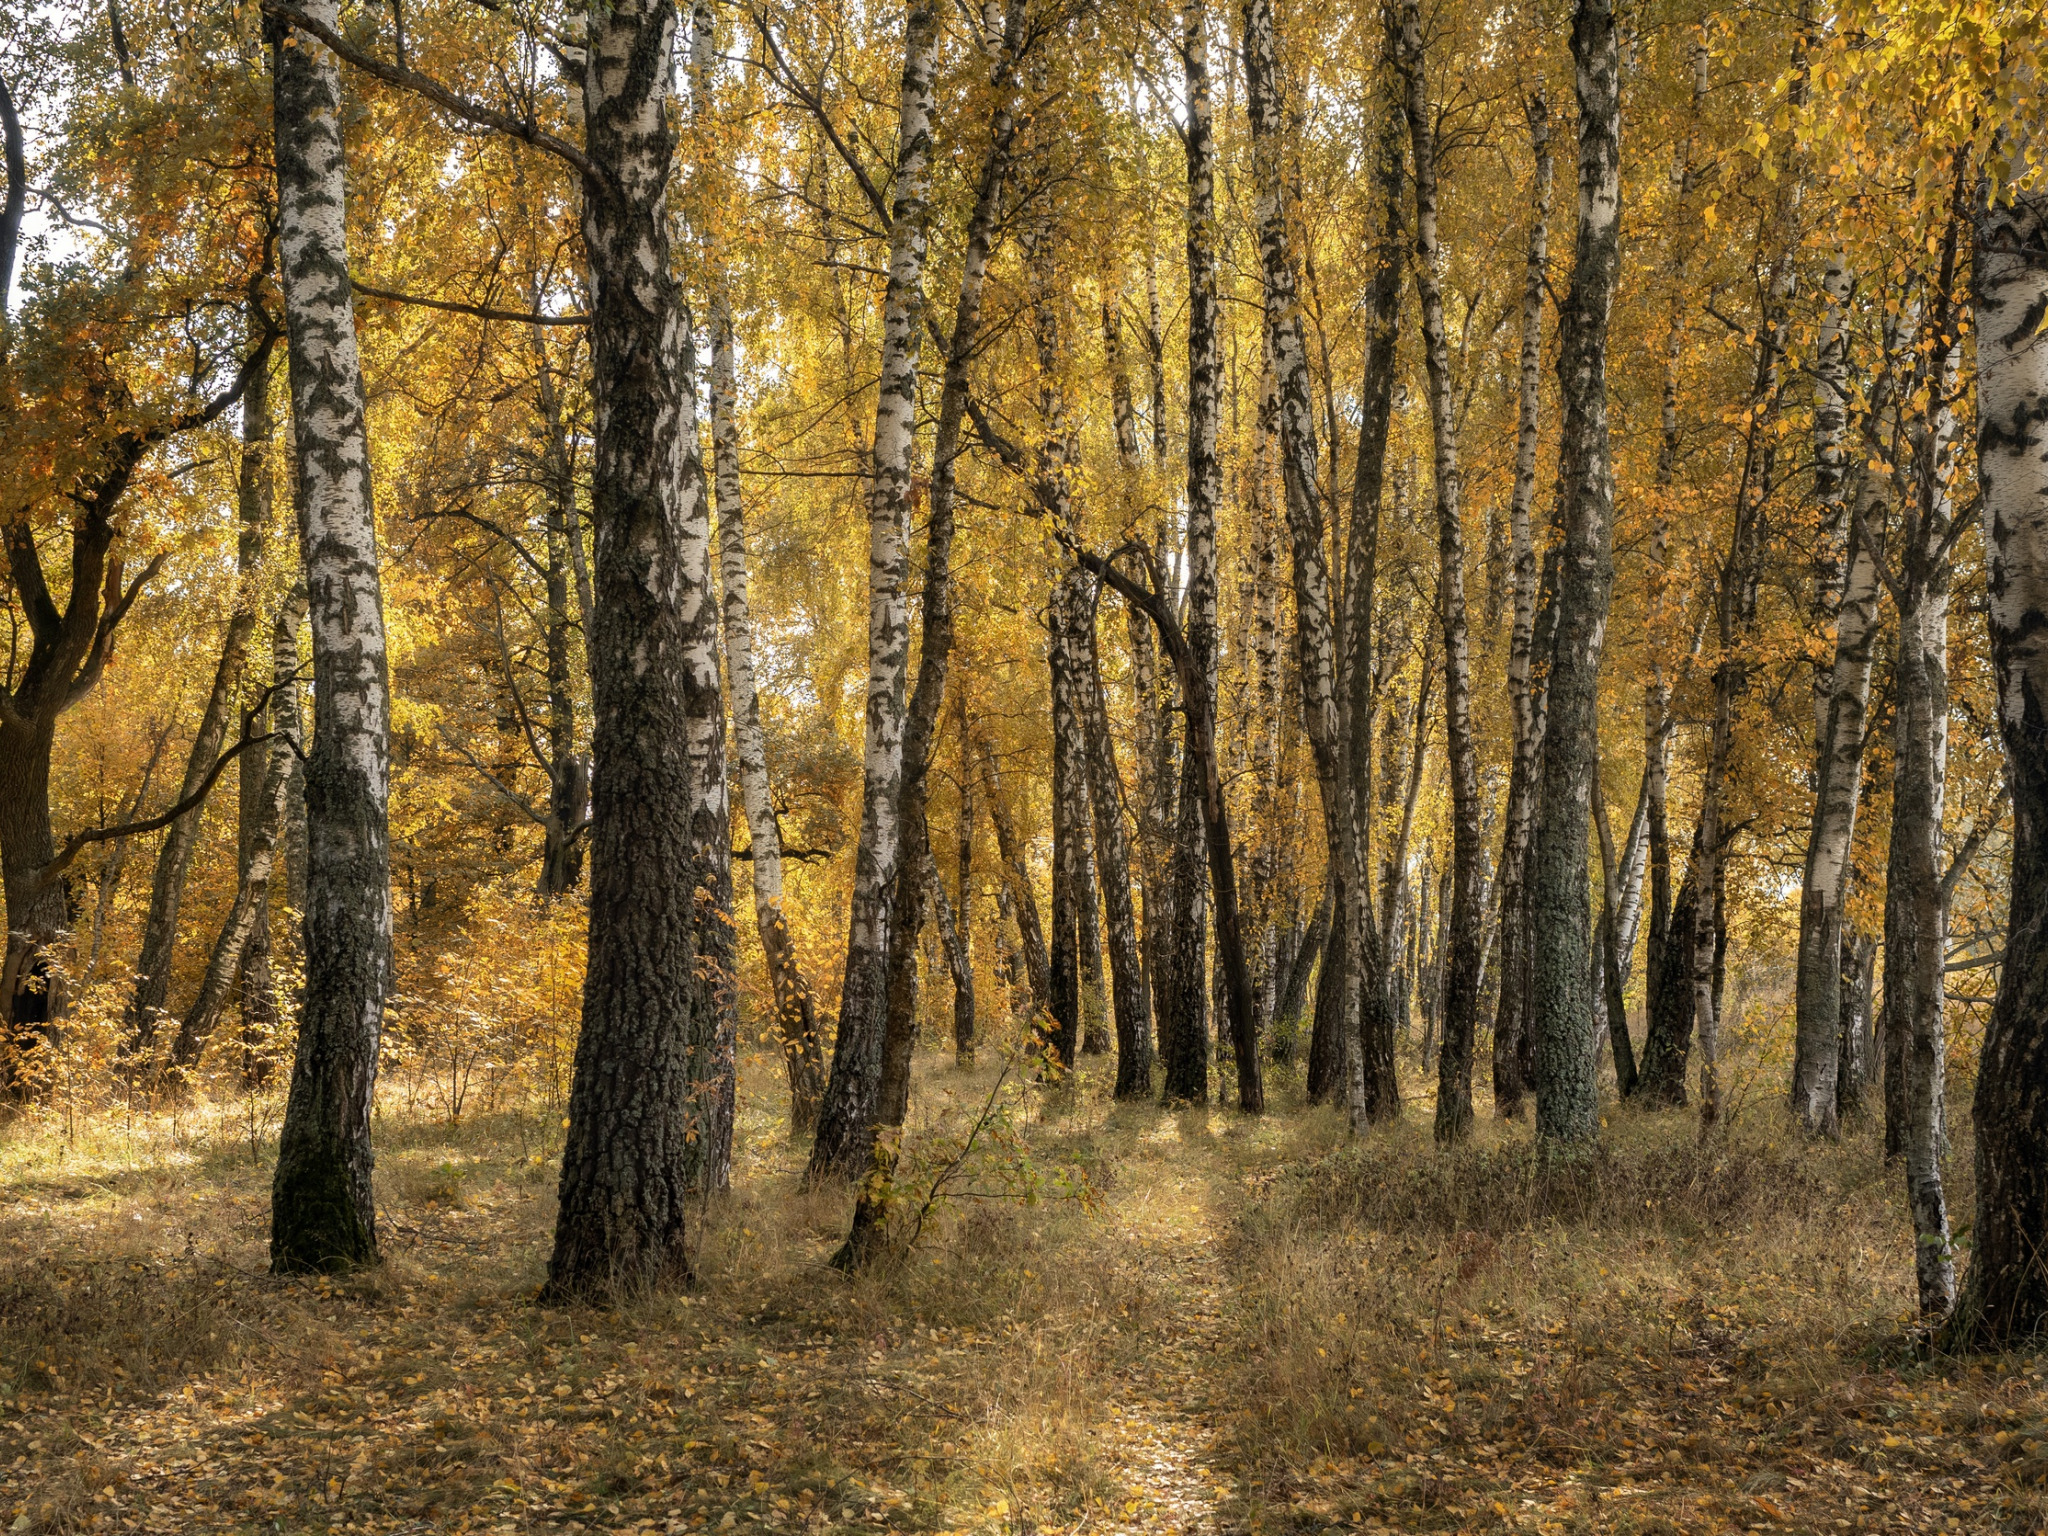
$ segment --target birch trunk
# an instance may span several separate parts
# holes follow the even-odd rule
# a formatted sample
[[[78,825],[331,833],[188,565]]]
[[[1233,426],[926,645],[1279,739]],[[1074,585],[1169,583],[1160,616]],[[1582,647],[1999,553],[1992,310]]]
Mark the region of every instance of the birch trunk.
[[[582,85],[587,152],[596,169],[583,180],[583,230],[592,294],[594,626],[587,639],[593,703],[589,953],[546,1295],[557,1299],[614,1297],[689,1279],[686,1215],[710,1160],[703,1145],[723,1107],[717,1053],[730,1007],[729,932],[717,919],[730,904],[729,870],[713,843],[728,836],[722,787],[706,756],[722,732],[722,705],[716,685],[716,606],[708,585],[709,545],[683,309],[672,272],[666,191],[674,147],[667,100],[677,22],[669,0],[634,0],[591,13]]]
[[[1114,1095],[1119,1100],[1148,1098],[1152,1091],[1153,1047],[1135,913],[1131,899],[1130,857],[1122,804],[1122,783],[1116,759],[1093,624],[1095,605],[1091,604],[1089,624],[1082,634],[1086,647],[1086,733],[1090,802],[1093,810],[1096,858],[1107,919],[1117,1059]]]
[[[183,895],[202,825],[203,802],[173,822],[165,833],[156,862],[128,1016],[131,1051],[139,1057],[149,1057],[168,999],[172,962]],[[240,550],[234,604],[209,690],[174,804],[195,795],[210,774],[223,748],[256,622],[262,544],[244,539]]]
[[[1222,479],[1217,453],[1222,377],[1215,190],[1216,161],[1209,73],[1206,3],[1196,0],[1182,9],[1181,57],[1186,91],[1188,346],[1186,578],[1186,633],[1190,666],[1178,670],[1184,710],[1213,712],[1217,646],[1218,571],[1215,540]],[[1179,806],[1171,844],[1172,934],[1157,998],[1163,1091],[1168,1102],[1203,1103],[1208,1095],[1207,971],[1204,936],[1207,913],[1202,837],[1203,783],[1190,728],[1179,777]],[[1189,696],[1191,686],[1207,695],[1201,701]]]
[[[1830,680],[1824,689],[1826,714],[1819,739],[1814,814],[1803,875],[1797,976],[1795,1057],[1791,1091],[1793,1110],[1809,1135],[1836,1135],[1845,935],[1843,914],[1852,872],[1851,853],[1859,807],[1869,688],[1881,590],[1880,572],[1871,551],[1877,503],[1859,489],[1867,477],[1858,473],[1859,492],[1850,519],[1847,578],[1833,616],[1836,633]]]
[[[1693,85],[1689,114],[1672,173],[1675,207],[1670,257],[1671,277],[1663,352],[1660,441],[1655,480],[1659,501],[1650,539],[1651,585],[1650,634],[1661,634],[1669,625],[1672,574],[1668,562],[1680,446],[1680,374],[1687,320],[1697,299],[1687,276],[1693,248],[1687,215],[1697,179],[1695,139],[1709,85],[1709,54],[1703,39],[1695,39],[1692,52]],[[1657,1077],[1659,1095],[1677,1094],[1674,1102],[1684,1103],[1683,1062],[1690,1049],[1691,1008],[1685,1003],[1683,1049],[1676,1058],[1656,1053],[1656,1022],[1649,999],[1668,996],[1668,986],[1687,970],[1691,929],[1675,927],[1671,902],[1668,791],[1672,683],[1660,655],[1653,648],[1644,703],[1644,745],[1648,794],[1651,903],[1646,963],[1646,1004],[1645,1079],[1651,1061],[1677,1061],[1680,1077],[1674,1084]]]
[[[253,579],[269,541],[274,511],[275,423],[268,371],[251,382],[243,397],[242,454],[237,487],[239,533],[238,566]],[[271,880],[267,874],[256,896],[247,935],[239,949],[239,986],[244,1036],[252,1051],[245,1056],[245,1068],[258,1070],[260,1047],[275,1028],[276,1004],[271,963]],[[247,885],[268,802],[268,764],[260,770],[251,752],[237,758],[238,796],[237,877]],[[288,753],[275,840],[282,841],[285,814],[298,773],[298,757]],[[257,719],[273,722],[261,728],[276,731],[280,720],[296,742],[300,733],[298,718],[284,719],[273,695]],[[274,651],[257,673],[258,685],[266,674],[272,686],[279,682]],[[295,630],[304,595],[295,590],[285,606]],[[294,644],[291,660],[294,669],[298,660]]]
[[[1359,1009],[1357,1029],[1346,1028],[1349,1110],[1354,1131],[1398,1112],[1399,1100],[1392,1046],[1392,1019],[1383,1002],[1384,963],[1377,929],[1368,916],[1369,896],[1345,735],[1336,614],[1324,549],[1325,520],[1318,475],[1313,400],[1283,197],[1281,139],[1285,128],[1271,0],[1245,0],[1242,37],[1251,135],[1266,338],[1278,386],[1283,493],[1292,547],[1300,681],[1332,862],[1341,869],[1346,900],[1349,951],[1363,979],[1360,996],[1381,992],[1380,1006]]]
[[[1011,0],[995,73],[997,105],[969,225],[953,331],[948,342],[930,489],[919,671],[906,718],[897,815],[901,844],[899,872],[892,895],[886,966],[886,1019],[874,1119],[854,1151],[873,1168],[861,1188],[849,1237],[834,1264],[858,1267],[878,1254],[888,1186],[895,1167],[897,1137],[879,1140],[877,1132],[899,1133],[907,1115],[919,1014],[917,948],[927,896],[937,904],[945,900],[931,853],[927,815],[929,774],[945,699],[954,639],[952,555],[957,462],[968,395],[967,367],[980,339],[980,313],[987,266],[1010,155],[1013,121],[1009,89],[1023,22],[1023,0]]]
[[[1052,738],[1051,802],[1053,845],[1050,952],[1051,1028],[1048,1042],[1055,1064],[1070,1070],[1078,1058],[1081,1026],[1081,909],[1086,881],[1083,859],[1089,816],[1081,654],[1075,636],[1087,598],[1078,570],[1057,582],[1049,605],[1047,653],[1051,674]]]
[[[1471,720],[1471,671],[1465,595],[1465,563],[1457,396],[1442,294],[1443,253],[1438,232],[1438,171],[1435,127],[1427,95],[1420,0],[1399,0],[1397,50],[1411,141],[1416,207],[1415,273],[1433,434],[1439,564],[1436,599],[1444,649],[1444,711],[1452,808],[1451,898],[1445,913],[1441,1040],[1435,1136],[1440,1144],[1460,1141],[1470,1134],[1472,1054],[1477,1024],[1482,908],[1483,855],[1477,747]]]
[[[1004,872],[1004,887],[1014,912],[1032,1003],[1034,1027],[1050,1016],[1049,964],[1046,943],[1028,865],[1008,804],[1003,797],[1000,771],[987,741],[980,743],[981,773]]]
[[[332,54],[313,39],[271,32],[278,194],[280,279],[285,298],[296,453],[298,521],[313,641],[314,735],[306,766],[308,857],[304,934],[306,991],[273,1183],[271,1265],[278,1274],[350,1269],[377,1259],[370,1124],[385,995],[390,985],[391,910],[387,813],[390,699],[362,377],[353,318],[345,224],[345,165],[338,72]],[[338,17],[334,0],[315,0],[308,13],[332,27]]]
[[[1618,271],[1621,202],[1619,52],[1612,0],[1576,0],[1571,39],[1579,117],[1579,215],[1573,274],[1562,318],[1558,368],[1563,406],[1560,472],[1562,519],[1556,629],[1546,693],[1546,727],[1529,871],[1532,953],[1531,1030],[1535,1045],[1538,1133],[1547,1144],[1590,1142],[1598,1133],[1595,1045],[1587,987],[1589,948],[1586,866],[1591,760],[1596,747],[1598,680],[1613,580],[1612,543],[1613,478],[1608,437],[1606,367],[1608,323]]]
[[[1927,362],[1914,390],[1929,400],[1928,414],[1910,430],[1912,488],[1899,541],[1902,557],[1894,594],[1897,610],[1892,826],[1887,862],[1884,948],[1887,1030],[1899,1039],[1905,1117],[1900,1131],[1908,1204],[1915,1232],[1915,1270],[1921,1316],[1931,1321],[1946,1317],[1956,1301],[1953,1250],[1941,1165],[1945,1138],[1945,903],[1942,896],[1941,850],[1949,707],[1947,656],[1954,534],[1950,490],[1954,467],[1955,400],[1961,347],[1947,295],[1956,291],[1960,212],[1950,223],[1927,332],[1918,349]]]
[[[1887,862],[1885,926],[1885,993],[1890,1029],[1901,1037],[1906,1121],[1902,1138],[1908,1203],[1915,1233],[1915,1267],[1921,1316],[1935,1320],[1948,1314],[1954,1298],[1954,1269],[1941,1166],[1941,1110],[1945,1087],[1943,939],[1939,865],[1948,704],[1946,668],[1948,592],[1945,569],[1923,582],[1908,574],[1899,608],[1895,666],[1897,701],[1891,842]]]
[[[1510,536],[1512,612],[1507,675],[1512,734],[1512,753],[1499,872],[1501,986],[1494,1030],[1492,1081],[1496,1114],[1502,1119],[1518,1119],[1533,1067],[1529,1029],[1529,921],[1524,892],[1540,745],[1532,669],[1538,589],[1538,565],[1532,524],[1540,430],[1540,387],[1543,317],[1553,173],[1547,99],[1540,87],[1527,99],[1526,110],[1533,158],[1532,207],[1522,297],[1515,476],[1510,505]]]
[[[904,590],[915,440],[916,376],[922,337],[920,293],[924,267],[938,14],[932,0],[912,0],[905,22],[904,60],[899,91],[898,149],[891,203],[889,268],[882,315],[882,347],[869,502],[869,675],[865,721],[863,795],[838,1030],[809,1171],[810,1180],[854,1177],[864,1165],[880,1078],[886,1021],[887,961],[892,888],[898,866],[905,701],[908,666],[908,618]]]
[[[1962,1342],[2004,1348],[2036,1334],[2048,1312],[2048,1277],[2038,1261],[2039,1236],[2048,1226],[2048,996],[2048,706],[2048,528],[2048,351],[2035,320],[2048,308],[2048,194],[2038,189],[1980,203],[1975,215],[1973,276],[1979,372],[1978,476],[1984,499],[1989,568],[1989,625],[2008,778],[2014,806],[2008,940],[1975,1091],[1977,1212],[1972,1263],[1959,1319]]]
[[[725,649],[741,800],[750,836],[752,890],[757,924],[779,1028],[791,1100],[790,1134],[793,1140],[809,1135],[816,1126],[823,1076],[815,999],[800,964],[783,905],[784,885],[780,831],[774,808],[754,668],[744,501],[740,475],[732,321],[727,301],[720,294],[712,299],[712,357],[710,381],[715,494],[719,528]]]
[[[247,846],[247,857],[234,900],[218,936],[195,1001],[182,1020],[169,1052],[173,1068],[187,1071],[195,1067],[226,1006],[237,972],[242,971],[250,939],[267,912],[267,892],[275,865],[298,743],[288,733],[278,732],[268,751],[259,815]]]
[[[1743,470],[1738,486],[1729,551],[1717,582],[1716,601],[1719,659],[1714,675],[1713,714],[1700,810],[1701,840],[1696,890],[1702,893],[1689,942],[1695,1025],[1700,1045],[1700,1115],[1703,1128],[1713,1126],[1721,1111],[1718,1072],[1719,1019],[1716,977],[1719,932],[1726,926],[1721,907],[1722,865],[1729,839],[1723,829],[1727,782],[1732,757],[1736,701],[1747,685],[1747,667],[1741,649],[1754,619],[1764,540],[1763,513],[1773,493],[1779,377],[1786,341],[1786,308],[1791,290],[1792,242],[1789,237],[1767,284],[1766,316],[1758,343]]]
[[[972,927],[975,802],[972,745],[964,684],[955,690],[958,749],[960,754],[957,783],[959,796],[956,841],[957,881],[957,945],[960,961],[956,968],[953,1022],[956,1066],[972,1067],[976,1053],[976,1001],[972,963]]]
[[[1325,963],[1316,1011],[1319,1033],[1327,1016],[1336,1031],[1337,1078],[1356,1123],[1397,1113],[1399,1101],[1392,1060],[1393,1016],[1381,935],[1374,921],[1369,882],[1372,855],[1373,737],[1379,679],[1373,642],[1387,443],[1397,371],[1405,250],[1405,107],[1390,77],[1385,83],[1375,177],[1381,216],[1376,266],[1369,289],[1367,354],[1360,386],[1360,429],[1355,462],[1341,606],[1334,622],[1339,710],[1338,779],[1349,800],[1349,823],[1325,831],[1349,836],[1357,879],[1346,881],[1342,846],[1326,838],[1326,861],[1338,872]],[[1335,984],[1327,1015],[1321,993]]]

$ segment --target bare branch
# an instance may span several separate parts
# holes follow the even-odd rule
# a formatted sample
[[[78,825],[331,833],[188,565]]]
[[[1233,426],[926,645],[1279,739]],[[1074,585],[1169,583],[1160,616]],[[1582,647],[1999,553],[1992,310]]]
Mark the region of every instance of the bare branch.
[[[351,278],[351,287],[366,296],[398,304],[469,315],[486,320],[542,325],[587,326],[591,318],[584,314],[551,315],[542,313],[504,310],[487,306],[401,293],[374,287]]]
[[[264,12],[317,39],[350,65],[379,79],[413,92],[457,117],[504,134],[559,157],[594,184],[610,187],[610,178],[578,147],[544,130],[535,123],[467,99],[432,78],[411,69],[385,61],[355,47],[330,27],[281,0],[260,0]]]

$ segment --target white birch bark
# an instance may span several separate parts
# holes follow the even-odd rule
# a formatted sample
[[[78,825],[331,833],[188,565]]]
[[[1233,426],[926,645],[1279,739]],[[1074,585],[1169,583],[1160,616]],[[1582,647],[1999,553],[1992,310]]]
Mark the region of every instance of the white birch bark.
[[[1540,744],[1532,671],[1539,575],[1532,523],[1540,436],[1540,394],[1544,299],[1547,285],[1548,233],[1554,174],[1547,98],[1540,85],[1525,102],[1533,162],[1530,228],[1524,268],[1519,358],[1515,474],[1510,504],[1510,558],[1512,609],[1507,675],[1512,732],[1512,752],[1499,873],[1502,978],[1495,1025],[1492,1077],[1496,1113],[1502,1118],[1518,1118],[1530,1077],[1528,916],[1524,896],[1527,856],[1537,788],[1537,756]]]
[[[1436,127],[1427,95],[1420,0],[1399,0],[1396,55],[1405,86],[1405,103],[1410,132],[1416,207],[1415,278],[1421,313],[1423,349],[1433,433],[1439,563],[1436,598],[1444,649],[1444,711],[1453,812],[1452,893],[1446,916],[1446,947],[1442,957],[1443,1011],[1435,1137],[1445,1143],[1463,1140],[1471,1129],[1471,1057],[1477,1023],[1483,859],[1477,746],[1471,720],[1471,665],[1465,594],[1462,480],[1458,442],[1458,403],[1442,294],[1444,258],[1439,236]]]
[[[1978,482],[1983,496],[1989,579],[1988,617],[2008,778],[2014,805],[2008,939],[1992,1018],[1984,1042],[1974,1101],[1977,1214],[1958,1342],[2004,1348],[2036,1334],[2048,1312],[2048,1281],[2039,1262],[2040,1235],[2048,1226],[2048,1136],[2044,1136],[2043,1085],[2048,1079],[2048,726],[2048,344],[2039,321],[2048,311],[2048,193],[2034,187],[1986,189],[1975,214],[1973,278],[1979,386]]]
[[[391,909],[387,812],[390,697],[362,374],[354,327],[345,218],[345,165],[338,72],[332,54],[312,38],[276,31],[273,53],[279,198],[279,265],[288,325],[299,525],[312,636],[315,724],[306,773],[308,868],[304,936],[306,991],[273,1188],[272,1267],[280,1273],[330,1269],[375,1261],[376,1252],[369,1125],[385,996],[390,980]],[[335,0],[313,0],[307,14],[333,27],[339,14]]]
[[[822,1060],[813,994],[801,968],[783,905],[784,881],[780,832],[774,809],[754,664],[744,497],[740,473],[733,330],[729,303],[717,294],[711,304],[712,337],[711,392],[715,498],[718,520],[727,678],[730,690],[736,762],[751,851],[750,874],[757,926],[781,1034],[791,1097],[791,1137],[808,1135],[815,1126],[822,1086]]]
[[[909,630],[905,588],[912,489],[917,371],[922,339],[921,289],[926,255],[937,9],[929,0],[912,0],[905,22],[904,60],[899,89],[897,160],[892,190],[889,265],[882,315],[882,341],[869,496],[869,674],[864,732],[862,809],[838,1030],[811,1166],[811,1178],[854,1176],[851,1160],[866,1146],[880,1079],[886,1008],[886,973],[891,893],[897,870],[901,829],[897,821],[908,672]]]

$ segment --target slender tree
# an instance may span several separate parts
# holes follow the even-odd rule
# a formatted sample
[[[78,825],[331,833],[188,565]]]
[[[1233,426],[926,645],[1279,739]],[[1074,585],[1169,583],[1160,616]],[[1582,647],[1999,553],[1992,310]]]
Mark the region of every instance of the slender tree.
[[[1534,167],[1521,311],[1515,475],[1510,504],[1512,618],[1506,675],[1512,724],[1512,752],[1498,880],[1501,984],[1493,1041],[1492,1083],[1496,1113],[1503,1119],[1517,1118],[1533,1071],[1528,1015],[1531,967],[1528,907],[1524,897],[1528,848],[1535,807],[1541,738],[1537,692],[1533,670],[1538,591],[1538,563],[1532,523],[1540,432],[1540,381],[1553,168],[1547,98],[1539,85],[1525,101]]]
[[[345,1269],[377,1259],[370,1124],[385,996],[391,984],[388,796],[390,699],[371,473],[344,219],[346,180],[338,69],[326,47],[271,22],[281,287],[285,297],[297,473],[296,501],[313,645],[314,732],[306,763],[308,862],[304,922],[305,996],[273,1184],[271,1262],[276,1273]],[[333,0],[317,0],[307,15],[331,27],[339,14]]]
[[[802,1138],[815,1128],[823,1085],[822,1057],[815,1000],[799,961],[784,906],[781,831],[774,807],[754,667],[745,507],[740,475],[732,316],[722,293],[712,299],[711,407],[726,661],[734,726],[735,757],[750,842],[750,873],[757,927],[770,981],[791,1096],[791,1137]]]
[[[854,1177],[865,1167],[882,1067],[891,904],[903,830],[898,819],[903,768],[909,637],[904,581],[912,495],[917,368],[923,332],[920,297],[926,253],[938,10],[929,0],[913,0],[906,14],[899,94],[896,161],[889,205],[889,266],[882,316],[882,350],[869,499],[869,673],[865,730],[862,811],[838,1030],[809,1173],[811,1180]]]
[[[1444,253],[1439,239],[1439,173],[1436,128],[1425,77],[1425,50],[1420,0],[1398,0],[1396,42],[1412,148],[1416,209],[1415,272],[1434,444],[1439,565],[1436,597],[1444,651],[1444,712],[1453,807],[1452,881],[1443,962],[1443,1022],[1435,1132],[1438,1142],[1458,1142],[1470,1133],[1472,1053],[1478,1014],[1484,862],[1478,751],[1471,717],[1471,666],[1464,588],[1462,480],[1458,446],[1458,402],[1443,300]]]

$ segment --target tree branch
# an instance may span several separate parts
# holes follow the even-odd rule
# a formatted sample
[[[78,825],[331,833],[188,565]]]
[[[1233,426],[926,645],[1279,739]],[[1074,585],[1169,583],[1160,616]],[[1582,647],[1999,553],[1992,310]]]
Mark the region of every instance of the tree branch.
[[[512,137],[560,158],[594,184],[611,189],[612,179],[581,149],[528,121],[470,100],[422,73],[381,59],[351,45],[336,31],[281,0],[261,0],[263,12],[315,38],[356,69],[421,96],[458,118]]]
[[[4,327],[19,245],[19,235],[24,216],[27,189],[24,140],[13,98],[5,79],[0,77],[0,158],[5,160],[5,197],[0,206],[0,330]]]
[[[374,287],[351,278],[351,286],[355,291],[366,296],[398,304],[469,315],[486,320],[542,325],[587,326],[591,317],[581,313],[559,315],[507,310],[462,302],[401,293]]]
[[[34,875],[33,888],[37,891],[47,890],[57,880],[84,848],[99,842],[149,833],[170,825],[203,803],[228,764],[249,748],[270,741],[281,732],[268,732],[252,736],[246,732],[235,745],[218,757],[199,786],[190,794],[157,816],[140,821],[75,832],[68,837],[54,858]]]
[[[84,698],[96,684],[111,653],[115,631],[127,614],[145,585],[159,572],[167,557],[165,553],[158,552],[143,570],[103,611],[87,659],[67,691],[62,708],[68,709]],[[118,561],[111,573],[110,589],[118,585]]]

